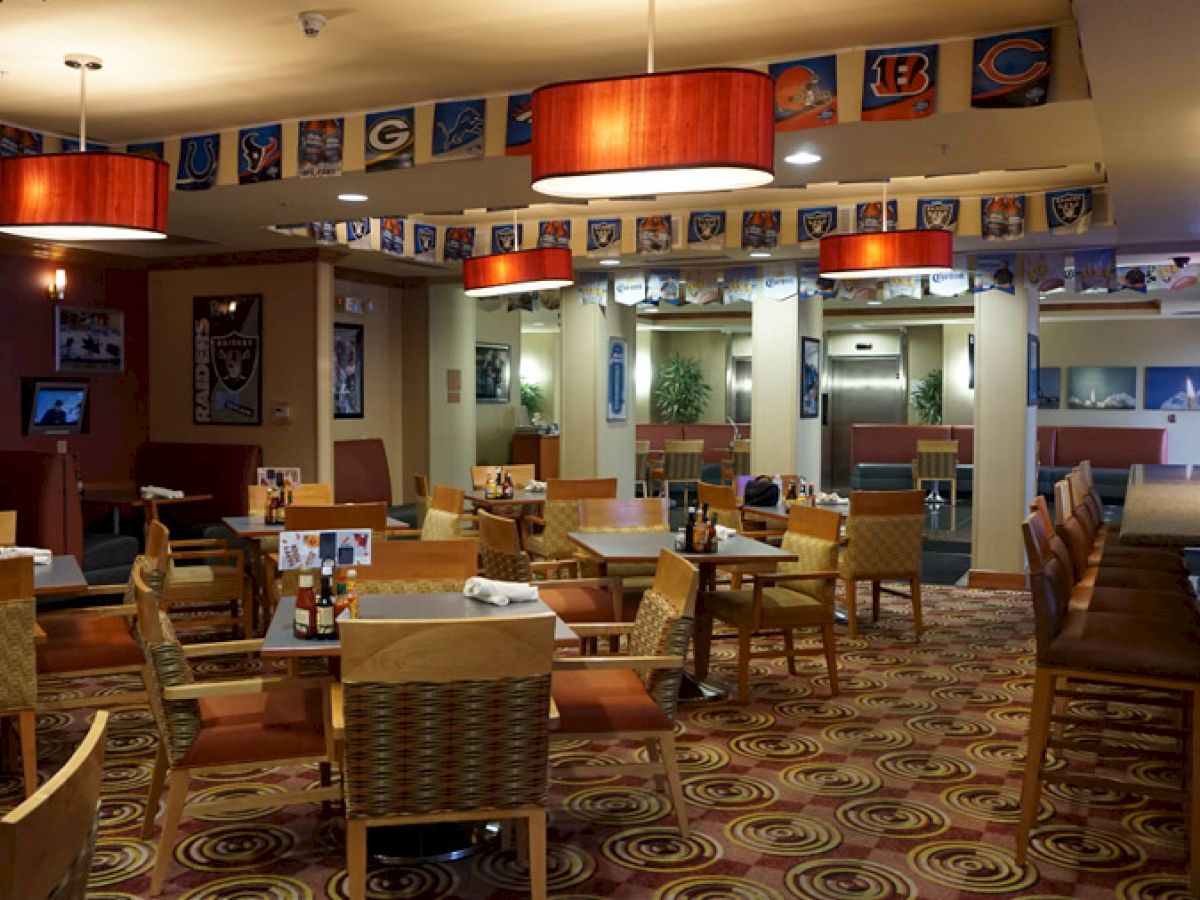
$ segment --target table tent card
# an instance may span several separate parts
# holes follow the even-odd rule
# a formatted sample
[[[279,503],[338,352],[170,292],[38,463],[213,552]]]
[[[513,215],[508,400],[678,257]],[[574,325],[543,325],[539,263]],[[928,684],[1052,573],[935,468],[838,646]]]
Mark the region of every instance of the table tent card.
[[[295,487],[302,483],[300,467],[259,467],[256,471],[256,485],[263,487],[271,487],[277,485],[279,476],[282,476],[285,484],[289,484]]]
[[[337,566],[369,566],[371,562],[371,548],[372,534],[370,529],[341,529],[322,531],[286,531],[279,534],[279,570],[286,570],[319,568],[324,560],[332,559]]]

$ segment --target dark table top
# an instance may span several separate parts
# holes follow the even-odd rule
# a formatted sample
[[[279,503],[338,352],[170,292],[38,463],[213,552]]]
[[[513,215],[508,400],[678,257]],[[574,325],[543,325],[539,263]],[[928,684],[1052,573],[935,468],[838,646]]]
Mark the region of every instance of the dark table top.
[[[360,618],[405,619],[440,619],[493,618],[516,617],[552,612],[542,601],[511,603],[506,606],[498,606],[474,600],[456,592],[425,594],[374,594],[362,596],[360,600]],[[340,642],[336,640],[308,640],[296,638],[293,633],[294,597],[282,597],[265,634],[261,655],[265,658],[340,656]],[[564,621],[555,618],[555,643],[566,643],[578,640],[576,635]]]
[[[75,556],[65,555],[55,555],[50,565],[46,566],[34,565],[34,596],[48,596],[86,592],[88,585]]]
[[[1131,466],[1122,517],[1120,542],[1147,546],[1187,547],[1200,545],[1200,465],[1138,465]]]
[[[748,514],[770,520],[787,522],[790,512],[790,507],[785,501],[771,506],[742,506],[741,511],[744,517]],[[849,509],[849,500],[834,504],[818,504],[817,508],[835,511],[847,516]]]
[[[513,505],[543,505],[547,499],[545,491],[533,492],[525,490],[514,490],[513,498],[487,498],[483,489],[465,492],[465,499],[475,506],[494,507]]]
[[[281,524],[267,524],[261,516],[228,516],[222,517],[222,522],[240,538],[251,538],[277,535],[285,530],[285,526]],[[387,530],[408,528],[407,523],[388,517],[386,521]]]
[[[671,532],[570,532],[568,536],[578,546],[607,563],[634,562],[652,562],[657,560],[661,549],[675,550],[696,565],[718,565],[761,562],[785,562],[797,560],[796,555],[756,540],[737,535],[719,543],[715,553],[685,553],[676,547],[676,534]]]

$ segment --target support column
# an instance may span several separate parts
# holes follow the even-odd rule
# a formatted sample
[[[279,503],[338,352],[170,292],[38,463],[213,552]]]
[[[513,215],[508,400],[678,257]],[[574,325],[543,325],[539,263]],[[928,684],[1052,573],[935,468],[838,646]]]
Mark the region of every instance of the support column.
[[[971,586],[1020,588],[1025,586],[1025,558],[1021,526],[1036,490],[1036,405],[1027,406],[1028,335],[1038,335],[1039,306],[1036,291],[1028,291],[1018,276],[1014,295],[992,290],[975,295],[975,330],[974,453]]]
[[[636,315],[635,308],[616,304],[610,297],[606,305],[580,305],[574,287],[562,290],[561,307],[561,346],[562,350],[560,424],[560,470],[564,478],[618,477],[618,497],[634,497],[634,445],[636,416],[634,411],[633,372],[636,347]],[[609,337],[624,337],[628,342],[625,363],[625,420],[609,422],[607,418]]]
[[[799,474],[823,487],[821,457],[821,417],[801,418],[802,336],[821,340],[819,391],[824,392],[824,372],[823,311],[820,299],[791,297],[783,301],[765,299],[760,294],[752,305],[752,391],[751,406],[752,470],[758,474]]]
[[[476,457],[475,376],[476,301],[463,293],[461,284],[432,284],[429,289],[429,469],[430,483],[470,489],[470,472]]]
[[[333,324],[335,300],[334,264],[326,261],[317,261],[315,269],[316,300],[315,307],[315,341],[314,356],[316,372],[315,384],[316,444],[317,482],[333,483]]]

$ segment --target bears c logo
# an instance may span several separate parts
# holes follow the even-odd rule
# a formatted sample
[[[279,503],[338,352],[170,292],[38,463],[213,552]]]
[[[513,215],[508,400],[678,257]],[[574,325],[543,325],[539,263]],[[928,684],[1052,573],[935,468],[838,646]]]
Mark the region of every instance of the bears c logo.
[[[929,57],[923,53],[905,52],[881,55],[874,61],[871,89],[876,97],[901,97],[916,96],[928,90],[932,85],[930,70],[931,66]]]
[[[986,76],[998,85],[1017,86],[1035,82],[1048,73],[1050,65],[1043,58],[1047,49],[1036,41],[1026,37],[1015,37],[999,42],[988,50],[979,63],[979,68]]]

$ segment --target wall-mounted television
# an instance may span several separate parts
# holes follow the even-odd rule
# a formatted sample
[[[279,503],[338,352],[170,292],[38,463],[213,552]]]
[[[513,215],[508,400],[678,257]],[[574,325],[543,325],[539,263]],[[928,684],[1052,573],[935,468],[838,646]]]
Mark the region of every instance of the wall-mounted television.
[[[86,380],[32,379],[23,379],[26,431],[27,435],[52,435],[79,434],[87,431],[87,405],[89,384]]]

